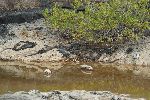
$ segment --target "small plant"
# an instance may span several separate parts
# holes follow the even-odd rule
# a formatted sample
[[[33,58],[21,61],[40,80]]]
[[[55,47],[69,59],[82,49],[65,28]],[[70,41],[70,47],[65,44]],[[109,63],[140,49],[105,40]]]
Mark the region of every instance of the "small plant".
[[[82,2],[82,0],[74,0],[71,4],[73,7],[73,9],[64,9],[56,3],[54,3],[53,7],[49,10],[50,9],[45,9],[43,13],[44,16],[46,20],[46,22],[50,29],[55,30],[56,30],[62,33],[69,32],[73,39],[80,40],[97,43],[106,42],[116,42],[134,40],[138,40],[139,37],[142,36],[144,30],[146,29],[150,29],[150,21],[149,23],[150,17],[150,10],[148,7],[148,1],[150,0],[111,0],[107,2],[101,2],[99,3],[87,1],[86,2]],[[78,8],[82,6],[86,7],[85,8],[85,11],[78,11]]]

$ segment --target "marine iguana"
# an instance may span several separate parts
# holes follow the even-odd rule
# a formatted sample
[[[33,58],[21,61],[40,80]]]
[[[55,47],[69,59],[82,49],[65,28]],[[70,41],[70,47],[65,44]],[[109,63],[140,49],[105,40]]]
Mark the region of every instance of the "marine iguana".
[[[16,44],[15,44],[13,48],[6,48],[1,51],[0,52],[0,53],[6,50],[11,49],[15,51],[23,50],[28,48],[32,48],[36,46],[37,44],[34,42],[25,41],[21,41],[19,42]]]
[[[46,46],[35,53],[28,55],[25,56],[32,56],[37,54],[41,54],[45,53],[50,50],[51,50],[57,46],[52,47],[47,45],[44,45]]]

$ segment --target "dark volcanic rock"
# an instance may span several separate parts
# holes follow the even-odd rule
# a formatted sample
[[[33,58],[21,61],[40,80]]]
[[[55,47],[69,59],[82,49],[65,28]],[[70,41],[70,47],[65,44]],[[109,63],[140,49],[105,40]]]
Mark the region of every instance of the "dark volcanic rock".
[[[7,37],[8,29],[7,31],[7,26],[3,24],[1,25],[0,26],[0,37],[2,38],[6,38]]]
[[[27,10],[17,11],[11,11],[0,13],[1,14],[0,17],[0,24],[6,24],[12,23],[16,23],[20,24],[18,23],[30,22],[37,19],[43,18],[42,12],[44,8],[38,8],[34,9]]]
[[[0,24],[0,44],[2,44],[11,39],[15,37],[17,37],[13,34],[9,34],[9,32],[8,28],[6,24]]]
[[[110,55],[114,53],[118,48],[117,46],[105,45],[101,46],[96,44],[90,45],[92,44],[85,43],[79,42],[81,43],[77,42],[73,42],[75,43],[71,43],[69,46],[63,47],[68,51],[72,54],[73,54],[77,55],[79,59],[83,60],[83,59],[85,60],[89,60],[96,61],[101,55],[105,53]]]
[[[5,33],[6,33],[7,29],[7,26],[3,24],[1,25],[0,26],[0,32],[1,34]],[[1,36],[2,36],[3,35],[1,35]]]

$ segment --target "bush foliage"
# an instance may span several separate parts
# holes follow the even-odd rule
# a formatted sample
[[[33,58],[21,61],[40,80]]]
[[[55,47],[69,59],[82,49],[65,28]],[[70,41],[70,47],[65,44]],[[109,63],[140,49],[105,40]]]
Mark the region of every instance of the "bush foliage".
[[[150,29],[150,15],[149,0],[110,0],[107,2],[99,2],[99,3],[87,1],[86,2],[81,0],[74,0],[71,4],[73,8],[74,9],[64,9],[59,5],[56,2],[49,11],[49,9],[45,9],[43,13],[43,14],[50,29],[60,31],[58,32],[65,33],[69,33],[73,38],[74,39],[80,40],[97,43],[106,42],[119,42],[131,40],[138,40],[139,37],[142,36],[144,30],[149,29]],[[78,11],[78,8],[83,7],[84,5],[85,10],[83,11]]]

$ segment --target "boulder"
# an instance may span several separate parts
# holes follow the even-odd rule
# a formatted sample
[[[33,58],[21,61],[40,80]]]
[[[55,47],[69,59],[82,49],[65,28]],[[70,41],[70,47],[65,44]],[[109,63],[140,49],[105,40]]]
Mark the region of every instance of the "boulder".
[[[93,69],[93,67],[88,65],[83,64],[85,65],[80,65],[82,70],[87,70],[92,71]]]

